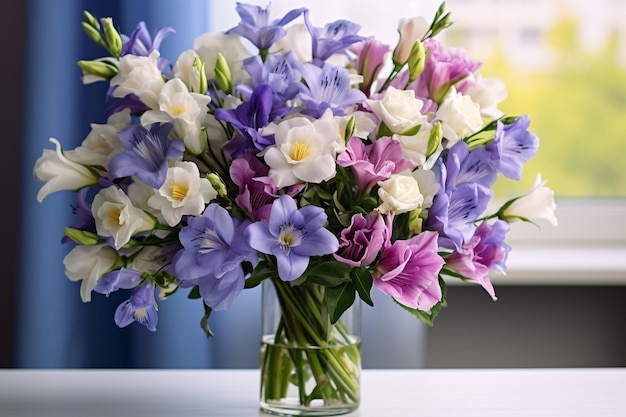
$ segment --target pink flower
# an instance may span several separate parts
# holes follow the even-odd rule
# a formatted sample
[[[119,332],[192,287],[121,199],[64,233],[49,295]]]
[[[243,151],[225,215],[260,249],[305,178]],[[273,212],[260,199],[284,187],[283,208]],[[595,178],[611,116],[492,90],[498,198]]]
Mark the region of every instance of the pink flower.
[[[365,217],[361,214],[357,214],[352,217],[350,226],[342,231],[339,240],[339,248],[337,252],[333,254],[336,260],[354,267],[363,266],[367,266],[373,262],[382,248],[384,243],[388,240],[387,233],[387,228],[381,215],[378,212],[374,211],[369,213]]]
[[[406,169],[416,167],[415,163],[402,157],[402,151],[400,143],[388,137],[382,137],[372,144],[365,146],[361,139],[354,137],[348,143],[346,151],[337,157],[337,163],[343,167],[352,167],[356,185],[362,190],[367,190],[374,186],[377,182],[387,180],[393,174],[398,173]]]
[[[354,45],[349,49],[357,55],[357,73],[363,76],[363,81],[359,88],[369,97],[372,84],[376,79],[380,70],[385,62],[386,56],[390,49],[388,45],[380,41],[373,38],[369,38],[364,41]]]
[[[488,272],[493,269],[503,271],[505,268],[505,263],[510,247],[504,242],[505,234],[509,231],[510,227],[506,222],[499,220],[491,226],[485,221],[475,230],[474,234],[468,243],[464,244],[461,251],[455,251],[446,258],[446,268],[451,270],[461,275],[468,280],[479,283],[495,301],[496,298],[494,288],[488,276]]]
[[[426,231],[406,240],[397,240],[383,249],[380,262],[374,272],[374,285],[384,293],[391,296],[400,303],[408,307],[424,311],[428,311],[438,302],[442,300],[442,293],[438,281],[438,274],[445,262],[437,253],[438,247],[437,242],[438,236],[436,232]]]

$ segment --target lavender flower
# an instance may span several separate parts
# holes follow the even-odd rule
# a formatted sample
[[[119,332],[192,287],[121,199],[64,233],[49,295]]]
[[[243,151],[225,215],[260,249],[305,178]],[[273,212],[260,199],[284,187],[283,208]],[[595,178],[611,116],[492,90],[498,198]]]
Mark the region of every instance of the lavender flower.
[[[310,205],[298,209],[296,201],[288,195],[283,195],[273,202],[269,222],[257,222],[250,225],[246,230],[250,246],[259,251],[276,257],[279,277],[284,281],[292,281],[302,275],[308,266],[310,257],[334,253],[338,248],[339,244],[336,237],[328,230],[323,227],[327,217],[323,209],[319,207]]]
[[[390,49],[389,45],[385,44],[380,41],[373,38],[369,38],[361,42],[354,45],[349,49],[357,55],[357,73],[363,76],[363,80],[359,88],[369,97],[372,85],[377,78],[380,71],[384,65],[386,56]]]
[[[109,178],[113,179],[131,176],[135,176],[148,185],[156,189],[160,188],[166,179],[169,160],[182,157],[184,150],[184,143],[178,139],[170,140],[168,136],[172,128],[170,124],[155,124],[151,126],[149,130],[140,125],[136,125],[126,128],[119,132],[119,135],[125,150],[112,158],[108,168],[109,172]]]
[[[490,188],[495,182],[497,178],[497,172],[493,166],[489,161],[489,156],[485,147],[480,146],[470,152],[467,144],[463,141],[459,141],[450,149],[448,154],[444,157],[447,173],[445,187],[448,190],[452,190],[464,183],[477,183],[484,187]]]
[[[286,101],[294,98],[302,88],[301,75],[297,68],[298,62],[296,55],[292,50],[284,54],[275,54],[268,56],[265,62],[258,56],[251,57],[244,62],[244,66],[251,79],[253,86],[241,83],[237,87],[247,100],[252,93],[253,87],[263,84],[268,85],[272,90],[274,94],[274,107],[278,109],[286,107]]]
[[[239,194],[235,200],[238,205],[246,210],[252,219],[257,220],[267,220],[269,217],[273,201],[278,197],[276,185],[268,176],[269,168],[262,163],[255,157],[248,155],[243,155],[233,161],[230,168],[230,175],[233,181],[239,188]]]
[[[314,62],[323,62],[334,54],[343,51],[351,45],[366,39],[358,34],[362,26],[346,20],[340,20],[327,24],[322,28],[314,27],[308,19],[308,13],[305,13],[305,24],[311,35],[312,39],[312,55]]]
[[[136,321],[146,327],[150,332],[155,332],[158,321],[157,310],[155,301],[153,284],[147,283],[137,289],[129,299],[121,303],[116,310],[114,316],[115,322],[121,329]]]
[[[538,150],[539,140],[537,136],[528,130],[530,123],[530,119],[526,114],[515,120],[512,124],[506,125],[498,120],[494,141],[485,146],[491,155],[491,164],[504,175],[509,178],[517,180],[521,179],[523,164],[535,156]]]
[[[107,295],[120,289],[130,289],[135,287],[141,282],[141,272],[137,270],[122,267],[108,273],[98,280],[93,290],[101,294]]]
[[[151,36],[144,21],[140,21],[129,37],[122,35],[123,43],[121,56],[122,55],[130,54],[140,56],[148,56],[153,50],[159,50],[162,41],[167,37],[175,33],[174,29],[168,26],[157,29],[154,33],[154,37]]]
[[[352,217],[350,226],[342,231],[339,240],[339,248],[337,252],[333,254],[334,258],[341,262],[354,267],[370,265],[378,255],[385,242],[389,240],[388,231],[382,216],[377,211],[373,211],[364,216],[359,213]]]

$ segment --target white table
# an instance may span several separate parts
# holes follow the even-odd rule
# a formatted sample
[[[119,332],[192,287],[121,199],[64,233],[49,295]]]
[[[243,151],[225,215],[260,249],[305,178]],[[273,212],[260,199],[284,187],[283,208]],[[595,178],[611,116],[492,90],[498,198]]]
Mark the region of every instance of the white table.
[[[604,369],[434,370],[364,370],[362,380],[362,403],[360,409],[348,417],[436,417],[440,416],[557,417],[626,417],[626,368]],[[5,417],[116,417],[265,416],[258,408],[258,371],[254,370],[0,370],[0,416]]]

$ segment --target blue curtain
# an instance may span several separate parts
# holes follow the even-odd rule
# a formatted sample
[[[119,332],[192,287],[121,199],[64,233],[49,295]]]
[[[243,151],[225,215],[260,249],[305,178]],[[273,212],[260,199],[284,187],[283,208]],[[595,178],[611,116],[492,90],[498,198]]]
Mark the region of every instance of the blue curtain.
[[[117,328],[113,321],[114,310],[129,294],[114,294],[108,298],[95,294],[91,302],[83,305],[79,296],[79,284],[69,281],[65,276],[62,260],[72,245],[60,245],[64,227],[73,221],[70,207],[76,197],[70,192],[61,192],[50,195],[40,205],[36,200],[36,193],[43,183],[34,179],[32,172],[33,164],[44,148],[52,148],[49,137],[58,138],[65,150],[78,146],[90,131],[90,123],[105,123],[104,108],[105,83],[83,86],[76,61],[103,56],[103,50],[87,38],[80,27],[83,10],[88,10],[98,17],[111,16],[123,33],[130,34],[137,22],[144,20],[151,31],[162,26],[172,26],[177,33],[166,39],[161,48],[162,55],[174,61],[181,52],[192,47],[194,38],[208,30],[209,0],[153,0],[149,1],[111,0],[104,2],[72,0],[30,0],[28,15],[26,91],[23,161],[23,216],[18,309],[17,366],[38,368],[129,367],[199,368],[255,366],[258,355],[258,344],[238,343],[243,349],[236,361],[224,352],[233,347],[232,336],[208,340],[198,325],[203,312],[201,302],[188,300],[184,291],[160,303],[158,332],[152,334],[138,324],[122,329]],[[214,313],[211,323],[220,337],[228,327],[237,330],[228,332],[259,340],[261,327],[257,324],[259,297],[247,293],[230,312]],[[244,320],[247,326],[236,325]]]

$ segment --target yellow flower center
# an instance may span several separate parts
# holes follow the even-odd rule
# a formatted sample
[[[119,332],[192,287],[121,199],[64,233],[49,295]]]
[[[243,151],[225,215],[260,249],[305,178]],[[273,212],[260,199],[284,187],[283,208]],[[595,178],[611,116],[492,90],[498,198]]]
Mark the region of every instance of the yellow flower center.
[[[168,104],[168,109],[173,116],[178,116],[186,112],[186,108],[184,105],[180,105]]]
[[[311,152],[311,149],[306,145],[300,142],[295,142],[292,148],[289,156],[290,156],[292,160],[296,161],[300,161],[309,156]]]
[[[121,224],[120,218],[121,214],[121,210],[117,209],[116,210],[112,210],[108,212],[109,221],[113,224],[117,225]]]
[[[171,190],[172,190],[171,194],[172,198],[179,202],[183,200],[186,196],[188,192],[188,187],[186,184],[180,185],[172,182],[171,186]]]

